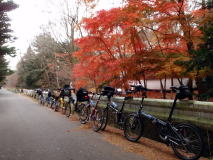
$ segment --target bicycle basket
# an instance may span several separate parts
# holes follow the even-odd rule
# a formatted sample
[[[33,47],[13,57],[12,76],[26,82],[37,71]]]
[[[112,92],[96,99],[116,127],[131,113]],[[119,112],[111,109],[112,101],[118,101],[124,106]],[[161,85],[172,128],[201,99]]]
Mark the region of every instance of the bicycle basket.
[[[88,91],[85,89],[84,88],[80,88],[77,92],[76,97],[77,95],[77,101],[80,102],[88,101],[89,99]]]

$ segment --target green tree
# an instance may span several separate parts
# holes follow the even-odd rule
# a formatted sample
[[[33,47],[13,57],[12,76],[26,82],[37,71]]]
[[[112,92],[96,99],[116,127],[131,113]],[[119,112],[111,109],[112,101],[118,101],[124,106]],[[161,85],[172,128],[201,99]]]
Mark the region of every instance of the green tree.
[[[28,47],[27,52],[18,64],[17,66],[18,72],[18,77],[19,75],[18,82],[18,87],[27,88],[36,88],[40,86],[40,80],[42,76],[43,72],[43,69],[40,68],[40,65],[38,57],[34,52],[31,47]]]
[[[7,43],[13,41],[14,39],[14,38],[11,34],[12,30],[10,28],[10,20],[8,17],[7,12],[8,12],[17,8],[18,6],[14,3],[11,1],[6,1],[0,0],[0,82],[1,84],[10,71],[8,68],[8,64],[5,59],[4,56],[6,55],[15,56],[15,51],[14,47],[11,47],[7,46]]]
[[[51,88],[63,86],[64,83],[69,83],[70,81],[70,70],[69,65],[65,64],[67,63],[64,59],[64,54],[66,55],[64,48],[62,45],[66,45],[65,43],[61,44],[61,43],[55,41],[49,33],[42,33],[36,37],[32,44],[32,47],[29,47],[26,53],[22,58],[17,67],[18,69],[18,87],[31,88],[46,87]]]
[[[38,60],[39,58],[40,67],[43,71],[42,82],[42,86],[47,87],[53,87],[60,86],[60,84],[56,84],[60,81],[65,81],[65,80],[70,78],[70,75],[67,75],[66,78],[63,76],[65,72],[69,70],[69,69],[64,70],[65,67],[67,66],[65,61],[64,60],[63,56],[61,57],[56,57],[56,55],[67,53],[66,50],[66,43],[61,43],[56,41],[50,34],[51,33],[45,33],[38,35],[33,43],[33,45],[34,49],[37,54]],[[60,76],[60,79],[61,80],[56,79]]]
[[[187,72],[190,72],[194,74],[196,83],[198,90],[198,96],[199,100],[205,100],[211,97],[213,97],[213,23],[212,21],[208,21],[201,29],[203,32],[203,37],[202,39],[204,43],[199,46],[199,49],[191,51],[191,59],[185,63],[183,64],[186,66],[187,70]]]

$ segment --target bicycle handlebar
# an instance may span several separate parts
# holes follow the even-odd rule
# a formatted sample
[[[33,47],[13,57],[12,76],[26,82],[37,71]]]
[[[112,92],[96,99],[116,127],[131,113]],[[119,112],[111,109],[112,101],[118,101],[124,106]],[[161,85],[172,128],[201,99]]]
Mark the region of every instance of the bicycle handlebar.
[[[142,91],[147,91],[149,90],[141,85],[131,85],[129,86],[134,87],[133,93],[134,91],[134,93]]]
[[[173,92],[177,92],[177,91],[189,89],[189,87],[187,86],[182,85],[178,87],[176,86],[172,86],[170,87]]]

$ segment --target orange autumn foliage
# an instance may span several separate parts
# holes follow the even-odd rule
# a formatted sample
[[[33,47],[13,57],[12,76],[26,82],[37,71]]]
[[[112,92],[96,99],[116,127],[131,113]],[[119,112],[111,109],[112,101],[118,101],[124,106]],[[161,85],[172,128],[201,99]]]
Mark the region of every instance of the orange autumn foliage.
[[[189,52],[200,44],[202,34],[199,28],[200,22],[199,20],[205,15],[206,11],[201,8],[202,6],[193,5],[194,1],[184,0],[174,0],[170,1],[166,0],[127,0],[125,6],[118,8],[113,8],[107,11],[103,10],[99,11],[96,16],[89,18],[85,18],[82,23],[88,36],[74,40],[79,48],[79,50],[73,54],[78,60],[79,63],[74,66],[73,74],[77,86],[85,86],[89,85],[96,88],[100,85],[104,83],[119,87],[125,87],[128,83],[129,80],[138,80],[149,78],[160,78],[163,76],[175,77],[180,76],[180,71],[185,69],[173,63],[177,60],[184,60],[190,58]]]

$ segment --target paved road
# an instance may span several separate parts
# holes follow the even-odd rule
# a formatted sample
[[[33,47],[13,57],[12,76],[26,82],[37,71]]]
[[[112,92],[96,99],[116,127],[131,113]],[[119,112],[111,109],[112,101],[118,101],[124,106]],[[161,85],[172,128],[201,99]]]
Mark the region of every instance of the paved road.
[[[89,130],[84,131],[79,129],[79,122],[73,122],[61,115],[52,111],[46,107],[42,107],[32,100],[26,97],[12,93],[2,89],[0,92],[0,160],[143,160],[143,158],[132,153],[128,153],[117,147],[104,141],[100,134]]]

